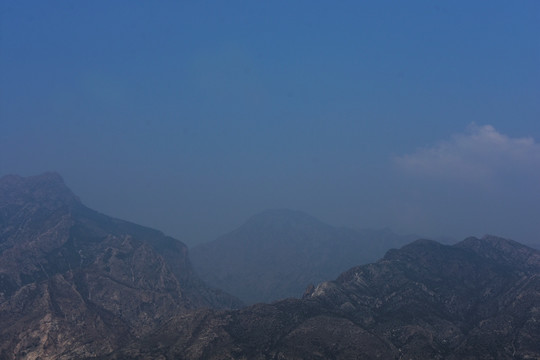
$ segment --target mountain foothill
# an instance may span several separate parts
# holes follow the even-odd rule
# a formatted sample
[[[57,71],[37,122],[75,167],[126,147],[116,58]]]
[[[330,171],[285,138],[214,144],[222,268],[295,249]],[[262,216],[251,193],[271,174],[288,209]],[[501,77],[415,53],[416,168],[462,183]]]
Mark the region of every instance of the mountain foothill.
[[[395,234],[389,230],[357,230],[330,226],[302,212],[287,210],[269,210],[254,216],[237,229],[211,242],[188,249],[183,243],[156,230],[107,216],[85,206],[69,189],[57,173],[46,173],[31,177],[8,175],[0,179],[0,359],[344,359],[539,359],[540,352],[540,251],[514,241],[494,236],[471,237],[452,245]]]

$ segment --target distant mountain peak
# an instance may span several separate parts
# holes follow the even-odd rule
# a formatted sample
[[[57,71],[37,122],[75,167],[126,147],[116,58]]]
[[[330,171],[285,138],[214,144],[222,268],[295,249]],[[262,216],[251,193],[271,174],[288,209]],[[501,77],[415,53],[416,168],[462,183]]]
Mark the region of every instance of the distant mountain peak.
[[[325,223],[304,212],[286,209],[270,209],[254,215],[238,228],[209,243],[196,246],[190,250],[192,262],[202,278],[210,284],[223,289],[238,296],[248,303],[275,300],[293,296],[301,296],[308,283],[316,284],[322,281],[334,278],[349,267],[376,260],[389,248],[398,247],[411,240],[386,231],[368,231],[358,232],[352,229],[335,227]]]
[[[291,219],[317,222],[321,222],[314,217],[304,212],[298,210],[294,210],[285,208],[280,208],[278,209],[268,209],[256,214],[249,218],[247,222],[255,222],[268,220],[279,221],[286,221]]]
[[[269,229],[278,230],[276,231],[295,228],[310,227],[330,227],[329,225],[325,224],[316,218],[308,214],[301,211],[288,209],[268,209],[257,214],[248,219],[242,227],[247,228]]]

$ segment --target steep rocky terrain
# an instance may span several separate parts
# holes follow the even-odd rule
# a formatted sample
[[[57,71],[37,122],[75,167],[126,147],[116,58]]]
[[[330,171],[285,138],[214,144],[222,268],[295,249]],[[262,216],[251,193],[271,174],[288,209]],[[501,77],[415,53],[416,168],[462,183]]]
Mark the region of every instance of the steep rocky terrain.
[[[49,173],[40,176],[24,178],[16,176],[4,176],[0,181],[0,359],[45,359],[49,358],[70,359],[107,353],[127,342],[148,334],[177,314],[200,307],[228,308],[240,306],[240,301],[220,291],[210,289],[194,274],[188,258],[186,245],[155,230],[105,216],[86,207],[72,193],[57,174]]]
[[[391,250],[379,262],[353,268],[342,274],[335,281],[326,282],[307,290],[302,300],[289,299],[270,304],[259,304],[236,311],[203,310],[175,317],[142,341],[132,343],[105,358],[113,359],[397,359],[540,359],[540,252],[512,241],[493,237],[480,238],[469,238],[453,246],[445,246],[433,241],[418,240],[398,250]]]
[[[289,297],[300,297],[307,284],[316,284],[335,277],[352,266],[375,261],[384,255],[388,249],[402,246],[416,238],[409,236],[399,236],[388,230],[355,230],[330,226],[302,212],[289,210],[268,210],[254,216],[239,228],[209,243],[196,246],[190,250],[190,256],[197,272],[205,282],[237,296],[247,303],[268,302]]]
[[[540,353],[540,252],[512,241],[495,237],[469,238],[451,247],[427,240],[418,240],[397,250],[391,250],[377,262],[350,268],[332,281],[308,287],[301,299],[288,299],[269,304],[259,304],[237,310],[227,310],[241,305],[239,301],[225,293],[208,288],[193,272],[183,244],[157,231],[105,216],[83,206],[55,173],[27,178],[8,176],[0,179],[0,359],[382,359],[539,359]],[[299,218],[290,223],[290,218],[268,221],[268,233],[292,232],[294,236],[280,238],[286,243],[303,236],[324,245],[335,229],[313,224],[312,218],[297,213]],[[289,259],[275,265],[286,266]]]

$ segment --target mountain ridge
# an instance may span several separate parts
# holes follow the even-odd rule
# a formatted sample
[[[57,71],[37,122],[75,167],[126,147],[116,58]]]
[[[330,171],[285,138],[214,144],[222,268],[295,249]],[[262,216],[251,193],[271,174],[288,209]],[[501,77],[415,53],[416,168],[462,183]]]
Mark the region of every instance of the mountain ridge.
[[[324,282],[313,288],[300,299],[288,299],[269,304],[257,304],[240,310],[219,312],[209,310],[174,318],[142,343],[134,343],[104,358],[111,359],[149,359],[161,356],[165,359],[285,359],[449,359],[531,359],[540,357],[540,307],[540,273],[535,266],[523,267],[517,257],[524,256],[535,259],[540,252],[509,240],[488,238],[481,239],[469,238],[464,242],[451,246],[428,240],[418,240],[399,249],[391,250],[377,262],[352,268],[340,275],[336,280]],[[477,244],[493,248],[499,257],[476,253]],[[205,332],[191,331],[194,325]]]
[[[361,232],[348,228],[331,226],[304,212],[286,209],[270,209],[250,217],[243,225],[211,242],[192,247],[190,251],[192,261],[196,270],[205,281],[213,286],[221,288],[237,296],[247,303],[268,302],[290,297],[300,297],[308,284],[315,284],[335,277],[350,267],[375,260],[391,247],[402,245],[411,240],[411,236],[399,236],[386,229],[379,231],[365,230]]]
[[[156,230],[109,217],[86,207],[67,187],[57,173],[47,173],[41,176],[29,177],[8,176],[0,178],[0,322],[4,325],[0,331],[0,358],[24,358],[51,357],[62,359],[102,354],[114,350],[124,342],[147,334],[175,314],[201,307],[241,307],[241,302],[221,291],[209,288],[195,275],[188,257],[188,249],[184,244]]]
[[[110,217],[85,207],[55,173],[42,176],[26,178],[11,176],[0,178],[0,353],[0,359],[156,359],[307,359],[467,359],[531,359],[540,357],[540,252],[511,240],[488,235],[482,238],[470,237],[452,246],[425,239],[418,239],[399,248],[389,250],[377,261],[351,267],[333,279],[309,286],[300,299],[288,299],[231,310],[242,305],[232,296],[206,287],[193,270],[184,244],[155,230]],[[319,233],[318,220],[298,213],[268,213],[261,218],[256,216],[251,223],[256,230],[270,218],[267,228],[278,233],[292,227],[291,238],[280,238],[284,244],[299,244]],[[333,235],[335,228],[322,223],[321,228]],[[333,238],[321,236],[314,242],[324,244]],[[245,241],[254,234],[247,230]]]

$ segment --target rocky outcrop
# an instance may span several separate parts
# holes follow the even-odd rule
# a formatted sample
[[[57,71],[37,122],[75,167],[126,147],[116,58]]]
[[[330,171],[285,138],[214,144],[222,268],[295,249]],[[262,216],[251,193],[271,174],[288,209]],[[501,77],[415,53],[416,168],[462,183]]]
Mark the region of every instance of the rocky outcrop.
[[[113,359],[295,359],[540,359],[540,273],[538,265],[539,252],[509,240],[491,237],[481,239],[470,238],[454,246],[446,246],[429,240],[419,240],[400,249],[390,251],[379,262],[353,268],[339,276],[335,281],[323,283],[308,290],[302,300],[290,299],[270,304],[259,304],[237,311],[203,311],[174,318],[142,342],[132,343],[107,358]]]
[[[0,179],[0,353],[0,359],[352,359],[540,359],[540,252],[512,241],[491,236],[467,239],[453,246],[446,246],[430,240],[418,240],[397,250],[391,250],[377,262],[352,268],[331,281],[308,287],[302,299],[288,299],[269,304],[259,304],[237,310],[226,309],[240,305],[235,298],[207,287],[195,276],[183,244],[157,231],[106,216],[87,208],[67,189],[57,174],[28,178],[11,176]],[[310,223],[306,220],[293,228],[299,229]]]
[[[227,308],[241,306],[238,300],[222,292],[208,288],[193,272],[185,245],[157,231],[103,215],[84,206],[64,184],[59,175],[51,173],[35,177],[6,176],[0,179],[0,324],[0,359],[71,359],[111,352],[130,340],[149,334],[176,314],[202,307]]]

